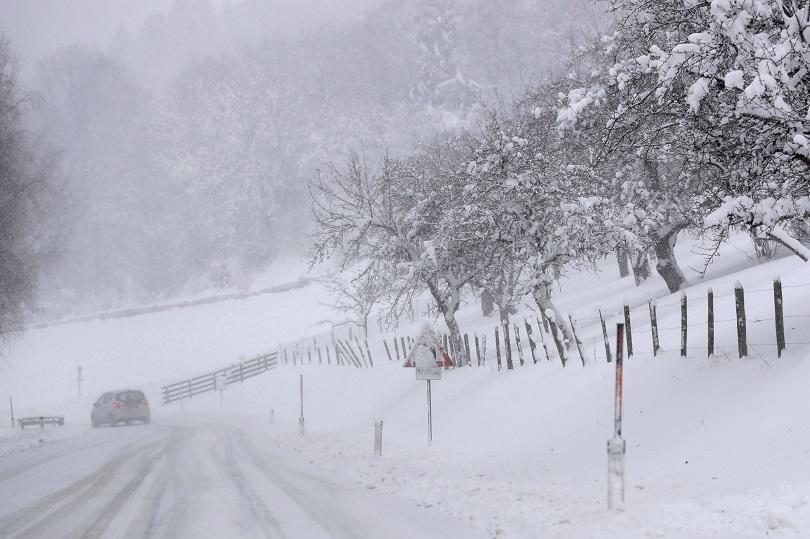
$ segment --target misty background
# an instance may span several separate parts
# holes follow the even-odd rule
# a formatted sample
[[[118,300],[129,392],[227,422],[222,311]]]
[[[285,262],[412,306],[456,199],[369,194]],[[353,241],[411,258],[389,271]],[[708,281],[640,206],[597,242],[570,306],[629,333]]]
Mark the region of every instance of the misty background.
[[[344,160],[349,151],[359,151],[372,166],[385,155],[407,155],[423,142],[482,124],[489,114],[562,68],[572,44],[599,25],[600,18],[585,0],[542,0],[297,1],[235,0],[74,0],[0,1],[0,28],[17,63],[17,78],[27,100],[23,121],[54,166],[49,178],[53,195],[47,221],[53,230],[55,252],[43,262],[37,287],[38,308],[48,318],[164,300],[209,289],[249,289],[252,279],[279,257],[305,256],[312,222],[308,186],[331,163]]]

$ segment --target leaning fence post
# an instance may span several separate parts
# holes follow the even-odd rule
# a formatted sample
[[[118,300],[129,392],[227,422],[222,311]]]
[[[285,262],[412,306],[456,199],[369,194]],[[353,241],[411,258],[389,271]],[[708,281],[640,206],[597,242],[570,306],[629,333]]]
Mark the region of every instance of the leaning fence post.
[[[508,322],[504,322],[502,325],[504,347],[506,358],[507,370],[513,370],[514,366],[512,358],[510,336]]]
[[[497,368],[500,372],[502,365],[501,359],[500,344],[499,331],[496,325],[495,332],[495,346],[497,362]]]
[[[573,319],[570,314],[568,316],[574,338],[581,361],[583,366],[585,366],[585,361],[583,353],[581,347],[581,343],[576,333],[575,325]],[[532,349],[532,355],[534,355],[533,347]]]
[[[386,340],[384,339],[383,338],[383,343],[386,351],[387,357],[389,360],[390,363],[392,360],[392,358],[389,347]]]
[[[687,322],[688,324],[687,315],[687,296],[685,292],[682,292],[681,299],[681,357],[687,357]]]
[[[482,362],[481,360],[481,356],[479,338],[477,334],[475,334],[474,337],[475,346],[477,361],[477,367],[481,367]]]
[[[554,341],[560,357],[563,368],[567,361],[567,351],[564,343],[560,337],[558,328],[555,320],[548,316],[548,321],[551,331],[552,337]]]
[[[649,310],[651,323],[651,333],[653,348],[653,353],[654,357],[657,356],[657,353],[660,347],[658,331],[657,320],[657,306],[652,298],[648,303]]]
[[[738,352],[740,358],[747,357],[746,321],[744,297],[744,290],[741,282],[737,281],[735,285],[735,300],[737,324]]]
[[[783,303],[781,279],[777,276],[773,282],[774,302],[775,320],[775,324],[777,347],[778,357],[781,357],[781,353],[785,348],[784,323],[783,310]]]
[[[378,456],[382,456],[382,442],[383,422],[382,420],[374,422],[374,453]]]
[[[708,348],[707,356],[710,357],[714,355],[714,339],[715,335],[714,312],[714,297],[713,290],[710,286],[707,293],[707,306],[708,340],[707,344]]]
[[[468,366],[471,366],[471,358],[470,349],[469,338],[467,333],[465,333],[464,336],[464,345],[466,360]]]
[[[601,309],[598,310],[601,323],[602,330],[607,362],[610,363],[612,360],[609,342],[609,338],[607,333],[605,321],[602,313]]]
[[[398,342],[396,336],[394,336],[393,340],[397,362],[400,362],[400,354]]]

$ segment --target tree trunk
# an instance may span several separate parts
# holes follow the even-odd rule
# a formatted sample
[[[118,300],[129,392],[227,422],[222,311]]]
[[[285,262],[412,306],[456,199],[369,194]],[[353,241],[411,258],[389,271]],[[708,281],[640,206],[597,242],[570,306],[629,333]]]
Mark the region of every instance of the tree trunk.
[[[651,274],[651,270],[648,256],[645,249],[641,251],[632,252],[631,259],[632,269],[636,286],[638,286],[643,282],[647,280]]]
[[[627,250],[625,246],[620,245],[616,247],[616,255],[618,263],[620,275],[620,278],[623,278],[629,275],[630,271],[628,264],[628,254]]]
[[[456,290],[457,294],[451,294],[450,299],[443,293],[435,283],[428,281],[427,285],[439,309],[442,314],[450,334],[450,339],[457,350],[463,350],[461,332],[455,316],[459,306],[459,302],[453,299],[460,297],[460,291]],[[463,358],[459,357],[452,359],[456,362],[456,366],[463,364]]]
[[[489,290],[484,289],[481,294],[481,305],[482,315],[486,317],[490,316],[494,311],[494,305],[493,294],[488,291]]]
[[[674,252],[674,247],[676,242],[679,229],[673,228],[661,236],[658,237],[654,245],[655,252],[657,260],[656,269],[659,274],[664,280],[671,294],[680,290],[686,282],[686,278],[677,263]]]
[[[566,320],[550,299],[550,292],[548,283],[541,283],[534,288],[533,293],[535,301],[540,309],[545,313],[550,309],[553,313],[555,322],[558,328],[562,330],[566,347],[569,348],[574,341],[573,333],[570,326]]]

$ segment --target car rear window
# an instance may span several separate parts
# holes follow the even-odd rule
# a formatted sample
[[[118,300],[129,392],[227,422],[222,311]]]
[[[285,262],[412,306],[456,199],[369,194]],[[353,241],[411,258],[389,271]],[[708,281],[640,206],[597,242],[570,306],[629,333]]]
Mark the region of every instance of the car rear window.
[[[140,391],[125,391],[116,394],[116,399],[123,402],[138,402],[144,400],[145,398],[144,394]]]

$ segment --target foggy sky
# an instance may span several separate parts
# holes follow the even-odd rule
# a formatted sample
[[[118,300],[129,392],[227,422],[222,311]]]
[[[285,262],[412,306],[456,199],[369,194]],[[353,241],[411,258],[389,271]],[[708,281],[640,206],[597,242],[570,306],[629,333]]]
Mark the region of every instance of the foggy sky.
[[[0,32],[12,41],[13,50],[20,58],[23,77],[27,77],[36,63],[61,47],[75,43],[94,44],[103,48],[122,27],[131,33],[136,33],[144,21],[151,15],[166,12],[176,0],[0,0]],[[278,25],[273,31],[292,29],[303,22],[316,22],[355,14],[371,6],[379,3],[383,0],[266,0],[268,13],[278,20]],[[208,0],[219,9],[226,5],[238,5],[242,0]],[[182,2],[192,2],[197,0],[178,0]]]

